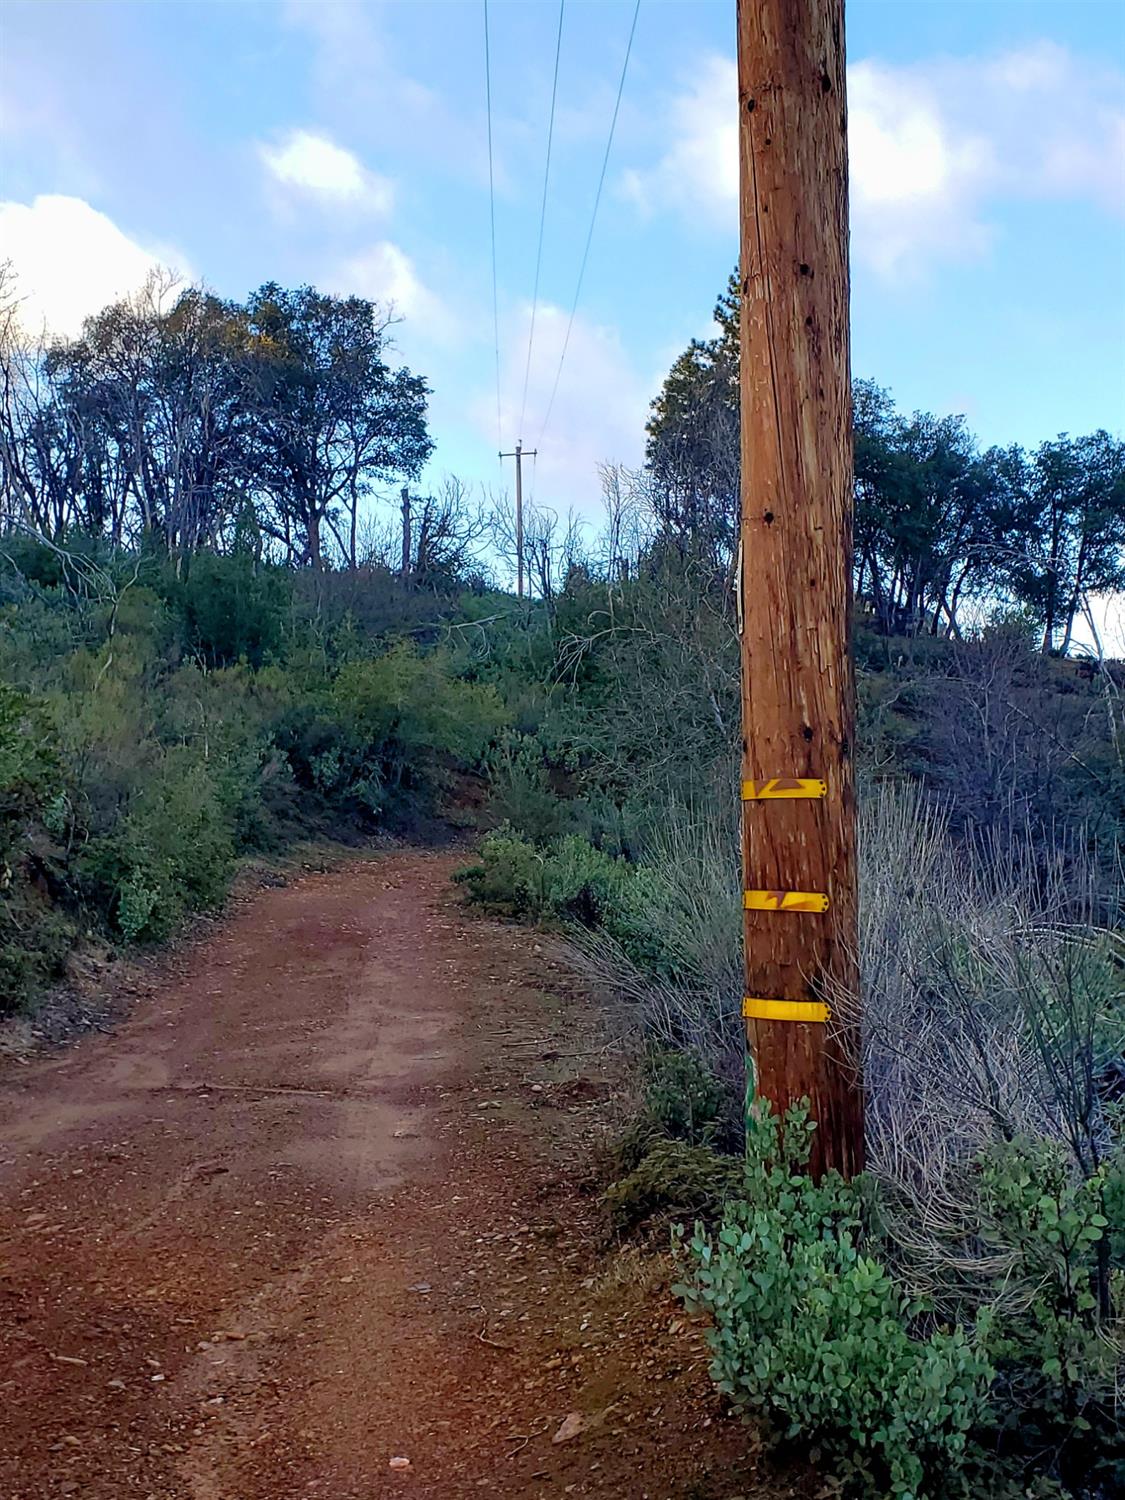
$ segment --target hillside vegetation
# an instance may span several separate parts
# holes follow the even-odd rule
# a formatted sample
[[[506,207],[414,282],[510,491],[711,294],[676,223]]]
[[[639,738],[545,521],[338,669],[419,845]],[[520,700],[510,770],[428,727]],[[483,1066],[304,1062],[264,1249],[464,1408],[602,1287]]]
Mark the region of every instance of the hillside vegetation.
[[[1091,593],[1125,586],[1125,448],[1105,433],[983,453],[961,419],[899,414],[878,386],[856,383],[856,635],[860,719],[862,952],[869,1175],[852,1185],[806,1176],[809,1119],[744,1107],[738,837],[738,656],[730,589],[737,508],[737,297],[719,303],[716,337],[686,350],[654,403],[644,468],[604,471],[605,522],[595,531],[538,508],[526,522],[532,600],[506,591],[513,532],[507,505],[484,508],[453,480],[431,495],[409,490],[429,452],[423,379],[393,365],[388,326],[371,304],[268,286],[239,306],[193,291],[108,308],[73,345],[33,349],[6,327],[0,438],[0,990],[6,1010],[35,1004],[91,934],[120,948],[161,942],[193,911],[218,906],[241,857],[315,833],[415,828],[487,791],[479,856],[461,875],[466,898],[493,912],[564,931],[578,964],[631,1025],[643,1055],[644,1099],[630,1131],[606,1153],[606,1225],[620,1235],[680,1221],[684,1295],[712,1314],[715,1377],[732,1400],[779,1434],[815,1442],[844,1489],[876,1496],[1110,1496],[1125,1480],[1117,1405],[1125,1307],[1125,1075],[1120,840],[1125,811],[1122,669],[1094,641]]]

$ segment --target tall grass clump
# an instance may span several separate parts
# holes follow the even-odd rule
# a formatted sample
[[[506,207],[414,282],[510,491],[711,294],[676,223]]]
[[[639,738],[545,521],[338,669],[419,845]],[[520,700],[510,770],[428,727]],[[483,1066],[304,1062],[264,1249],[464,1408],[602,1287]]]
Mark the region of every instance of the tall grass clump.
[[[1100,1498],[1125,1479],[1116,1402],[1125,1371],[1125,1156],[1120,1142],[1125,1089],[1120,886],[1106,877],[1107,861],[1076,842],[1049,849],[1029,834],[955,835],[944,811],[915,786],[867,787],[860,818],[860,1023],[867,1090],[868,1191],[862,1232],[832,1210],[809,1239],[808,1264],[797,1276],[791,1230],[777,1230],[773,1270],[764,1262],[774,1216],[820,1212],[808,1178],[794,1167],[772,1208],[748,1178],[717,1234],[697,1236],[701,1294],[724,1337],[715,1371],[743,1404],[781,1414],[803,1403],[799,1380],[762,1352],[781,1341],[813,1371],[820,1346],[801,1342],[798,1325],[830,1293],[842,1351],[853,1316],[880,1330],[866,1396],[842,1374],[837,1415],[820,1433],[883,1452],[876,1464],[850,1466],[865,1493],[938,1494],[933,1476],[955,1459],[969,1493],[988,1493],[973,1476],[991,1470],[1019,1485],[1044,1472],[1067,1493]],[[600,895],[596,908],[546,903],[537,911],[565,924],[578,966],[634,1017],[651,1046],[689,1053],[727,1092],[723,1118],[737,1117],[743,1078],[741,912],[736,808],[710,813],[679,806],[653,818],[634,864],[588,848]],[[586,868],[574,837],[537,850],[508,830],[504,852],[513,869],[539,869],[537,890],[552,889],[551,863]],[[923,1432],[906,1406],[880,1407],[878,1370],[886,1380],[951,1382]],[[773,1302],[783,1274],[793,1305],[793,1325],[775,1326]],[[887,1421],[922,1465],[884,1443]]]
[[[1125,1030],[1120,885],[1105,876],[1106,864],[1077,847],[1048,850],[1021,836],[952,839],[946,818],[915,790],[886,787],[868,796],[861,813],[861,971],[869,1169],[878,1184],[887,1250],[899,1280],[949,1323],[971,1325],[986,1310],[993,1329],[990,1346],[1003,1394],[997,1447],[1030,1453],[1076,1485],[1091,1468],[1125,1479],[1117,1403],[1125,1367],[1125,1203],[1122,1199],[1121,1066]]]
[[[640,965],[607,928],[571,934],[578,968],[634,1012],[641,1031],[659,1047],[683,1048],[704,1059],[713,1073],[727,1084],[734,1107],[741,1096],[744,1067],[740,997],[743,989],[741,939],[741,881],[737,851],[737,807],[672,806],[653,818],[639,851],[638,866],[644,880],[645,905],[637,920],[646,929],[647,949],[657,960]]]

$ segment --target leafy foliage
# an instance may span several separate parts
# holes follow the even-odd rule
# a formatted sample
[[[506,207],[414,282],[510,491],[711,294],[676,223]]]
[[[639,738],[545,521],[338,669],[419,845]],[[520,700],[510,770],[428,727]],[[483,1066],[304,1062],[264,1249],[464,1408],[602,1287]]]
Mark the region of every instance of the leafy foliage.
[[[1125,1218],[1107,1190],[1112,1173],[1108,1161],[1087,1177],[1077,1172],[1063,1149],[1054,1143],[1019,1138],[988,1147],[979,1159],[982,1244],[993,1250],[1018,1249],[1006,1292],[1000,1300],[989,1343],[991,1354],[1012,1388],[1009,1393],[1025,1424],[1032,1416],[1044,1429],[1044,1447],[1072,1442],[1097,1445],[1114,1424],[1115,1378],[1125,1347],[1110,1324],[1114,1301],[1125,1300],[1125,1263],[1114,1252],[1114,1237],[1125,1231]]]
[[[741,1178],[738,1162],[727,1152],[735,1137],[727,1092],[698,1056],[690,1052],[652,1048],[645,1055],[642,1071],[643,1093],[639,1109],[623,1133],[604,1153],[606,1171],[611,1180],[602,1197],[612,1234],[623,1237],[651,1224],[677,1218],[696,1218],[712,1223]]]
[[[20,687],[0,686],[0,972],[5,1008],[26,1001],[60,975],[80,930],[99,927],[113,941],[151,943],[167,938],[188,914],[220,905],[241,856],[316,830],[394,825],[430,816],[460,774],[476,771],[507,726],[508,715],[493,684],[464,680],[451,653],[359,630],[350,614],[327,626],[315,597],[309,610],[291,573],[255,563],[249,555],[195,556],[186,574],[171,561],[142,555],[98,565],[99,573],[76,577],[51,548],[26,549],[0,575],[0,673]]]
[[[710,1221],[718,1214],[737,1187],[739,1176],[738,1163],[708,1147],[693,1145],[678,1139],[660,1138],[652,1140],[633,1168],[612,1182],[601,1197],[612,1235],[624,1237],[654,1223],[687,1218]]]
[[[70,819],[70,801],[62,767],[50,744],[48,720],[33,700],[0,682],[0,994],[17,1003],[60,974],[73,939],[73,926],[50,906],[49,891],[57,849],[56,840],[66,836]]]
[[[839,1473],[860,1488],[900,1500],[944,1500],[957,1492],[970,1432],[985,1419],[992,1367],[980,1344],[958,1329],[913,1333],[921,1308],[911,1305],[884,1265],[865,1247],[863,1183],[846,1184],[831,1174],[818,1184],[805,1174],[811,1121],[796,1107],[780,1122],[759,1104],[748,1115],[745,1196],[731,1204],[717,1235],[697,1230],[688,1247],[694,1266],[692,1281],[682,1289],[691,1302],[710,1311],[713,1378],[740,1408],[770,1416],[787,1435],[808,1437],[832,1452]]]

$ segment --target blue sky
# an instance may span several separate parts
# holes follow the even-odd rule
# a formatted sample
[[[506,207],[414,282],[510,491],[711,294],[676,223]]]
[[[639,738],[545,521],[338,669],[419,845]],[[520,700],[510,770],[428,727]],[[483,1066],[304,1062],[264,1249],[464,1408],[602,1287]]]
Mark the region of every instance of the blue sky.
[[[7,0],[0,10],[0,252],[15,260],[29,313],[65,331],[160,259],[234,297],[269,279],[394,300],[405,320],[395,332],[401,357],[431,379],[435,469],[498,487],[482,16],[478,0],[367,2]],[[903,407],[964,412],[984,442],[1025,441],[1125,422],[1125,9],[1111,0],[852,0],[848,11],[852,158],[853,369],[890,387]],[[631,19],[633,0],[568,0],[565,10],[547,230],[527,409],[519,432],[558,0],[492,0],[491,27],[504,447],[541,440],[535,479],[540,500],[596,513],[598,462],[639,460],[646,407],[675,353],[709,326],[711,306],[736,258],[732,0],[644,0],[583,293],[550,425],[539,435],[562,341]]]

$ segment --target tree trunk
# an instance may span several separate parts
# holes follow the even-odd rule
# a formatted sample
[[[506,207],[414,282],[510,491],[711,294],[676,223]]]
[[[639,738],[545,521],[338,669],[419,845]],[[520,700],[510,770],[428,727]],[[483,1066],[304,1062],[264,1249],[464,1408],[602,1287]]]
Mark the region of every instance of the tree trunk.
[[[318,573],[322,566],[320,516],[314,505],[310,507],[308,513],[307,539],[310,564]]]
[[[853,487],[849,366],[847,168],[843,0],[738,0],[742,258],[742,454],[744,796],[744,820],[746,1014],[757,1092],[780,1110],[807,1096],[815,1122],[812,1168],[852,1174],[863,1166],[863,1103],[859,1064],[854,770],[854,683],[850,649]],[[758,800],[754,789],[771,777],[826,786],[826,793]]]

